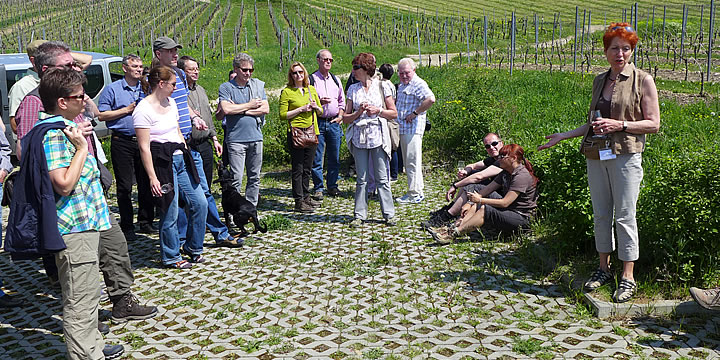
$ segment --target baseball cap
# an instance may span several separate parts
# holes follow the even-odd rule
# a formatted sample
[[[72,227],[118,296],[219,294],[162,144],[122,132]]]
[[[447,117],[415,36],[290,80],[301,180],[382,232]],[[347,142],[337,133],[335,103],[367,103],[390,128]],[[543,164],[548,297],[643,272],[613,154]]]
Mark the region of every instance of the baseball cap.
[[[47,40],[46,40],[38,39],[40,40],[35,40],[30,43],[26,46],[26,51],[28,55],[28,57],[33,57],[36,55],[38,47],[43,44],[47,42]]]
[[[168,37],[164,36],[157,38],[153,43],[153,51],[156,51],[160,49],[169,49],[178,48],[182,50],[183,46],[177,43],[172,39]]]

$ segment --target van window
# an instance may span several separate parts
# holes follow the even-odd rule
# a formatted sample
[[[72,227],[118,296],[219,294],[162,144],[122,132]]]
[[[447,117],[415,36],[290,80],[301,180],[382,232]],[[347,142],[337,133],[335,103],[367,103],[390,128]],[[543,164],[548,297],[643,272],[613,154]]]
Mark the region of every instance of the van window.
[[[108,64],[111,80],[111,82],[114,82],[123,78],[124,77],[124,73],[122,69],[122,62],[120,61],[113,61],[115,62],[111,62]]]
[[[90,98],[94,98],[102,89],[104,85],[104,79],[102,67],[101,65],[90,65],[84,72],[87,78],[87,82],[84,87],[86,93]]]
[[[9,94],[9,92],[10,88],[19,80],[23,77],[28,74],[29,70],[27,69],[24,69],[20,70],[7,70],[6,73],[7,90]]]

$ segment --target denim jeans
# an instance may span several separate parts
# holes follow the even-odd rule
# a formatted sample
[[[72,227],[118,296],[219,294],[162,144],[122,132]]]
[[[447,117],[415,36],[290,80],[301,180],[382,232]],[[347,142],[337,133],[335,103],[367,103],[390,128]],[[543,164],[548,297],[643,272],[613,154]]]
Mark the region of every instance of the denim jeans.
[[[216,241],[219,242],[226,240],[230,237],[228,229],[224,223],[220,218],[215,200],[206,181],[206,176],[203,167],[203,162],[201,154],[194,150],[190,150],[201,181],[200,185],[204,193],[204,197],[207,202],[207,210],[206,223],[207,227],[213,235]],[[187,232],[187,217],[185,211],[180,211],[178,215],[178,229],[180,236],[180,243],[181,247],[185,245],[185,241]],[[202,245],[199,249],[193,246],[185,246],[185,250],[195,255],[202,253]],[[203,225],[203,235],[205,229]],[[188,210],[186,205],[186,211]]]
[[[333,123],[322,119],[318,119],[318,125],[319,131],[317,147],[312,168],[312,177],[314,188],[312,193],[324,190],[323,183],[323,161],[324,155],[327,155],[327,159],[324,164],[327,171],[327,189],[338,188],[337,183],[340,165],[339,160],[339,154],[343,133],[342,129],[339,124]]]
[[[247,170],[247,182],[245,190],[245,196],[253,205],[257,206],[259,197],[260,177],[260,173],[262,165],[263,145],[262,141],[239,143],[227,143],[227,148],[230,166],[233,173],[236,188],[238,192],[242,192],[242,180]]]
[[[190,212],[189,216],[191,220],[188,226],[187,233],[191,235],[186,248],[191,251],[196,251],[192,254],[202,253],[205,230],[205,220],[207,212],[207,202],[201,185],[192,181],[186,169],[182,154],[173,155],[173,185],[175,194],[174,198],[166,212],[160,212],[160,234],[162,262],[166,265],[181,261],[178,225],[178,198],[182,195]]]

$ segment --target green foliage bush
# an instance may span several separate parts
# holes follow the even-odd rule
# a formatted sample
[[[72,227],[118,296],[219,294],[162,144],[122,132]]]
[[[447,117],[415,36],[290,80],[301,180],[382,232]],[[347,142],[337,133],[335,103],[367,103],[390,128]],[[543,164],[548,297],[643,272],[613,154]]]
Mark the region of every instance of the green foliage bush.
[[[517,143],[523,146],[540,180],[539,211],[543,228],[553,229],[543,240],[563,259],[581,254],[595,257],[591,201],[587,185],[585,159],[578,151],[579,139],[566,141],[546,151],[536,152],[537,146],[545,142],[544,135],[573,129],[583,123],[590,99],[593,75],[527,71],[514,73],[512,77],[505,71],[469,68],[421,68],[418,73],[428,81],[438,100],[428,114],[435,127],[425,136],[425,151],[430,159],[451,159],[476,161],[486,156],[481,140],[484,134],[491,131],[499,133],[507,143]],[[647,147],[643,155],[644,179],[639,198],[637,216],[640,234],[641,257],[637,266],[640,272],[664,278],[682,284],[711,286],[720,279],[720,177],[720,147],[717,140],[720,126],[720,102],[715,100],[682,106],[669,99],[661,99],[661,132],[647,136]]]

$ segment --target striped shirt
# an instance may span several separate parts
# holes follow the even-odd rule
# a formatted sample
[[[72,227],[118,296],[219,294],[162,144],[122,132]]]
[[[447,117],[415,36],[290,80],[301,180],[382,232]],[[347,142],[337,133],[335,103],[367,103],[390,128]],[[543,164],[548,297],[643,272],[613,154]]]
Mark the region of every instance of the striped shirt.
[[[426,112],[418,113],[417,117],[413,119],[413,121],[408,123],[405,119],[408,115],[413,113],[427,97],[434,96],[427,83],[418,76],[416,74],[407,85],[400,83],[397,92],[396,106],[398,115],[399,130],[400,134],[414,134],[423,135],[426,121]]]
[[[171,96],[174,99],[178,109],[179,119],[178,123],[183,137],[187,138],[191,133],[192,129],[192,125],[188,101],[188,91],[186,85],[185,76],[186,76],[183,70],[176,68],[176,87]]]
[[[100,173],[94,156],[88,155],[85,160],[80,177],[73,191],[67,196],[62,196],[56,193],[55,196],[58,220],[58,228],[61,235],[92,230],[100,231],[110,229],[109,212],[100,181]],[[49,171],[69,167],[76,151],[75,147],[60,129],[48,131],[43,140],[43,146]],[[59,116],[55,116],[38,122],[38,123],[57,121],[61,118],[67,126],[77,127],[76,123],[67,120]]]

